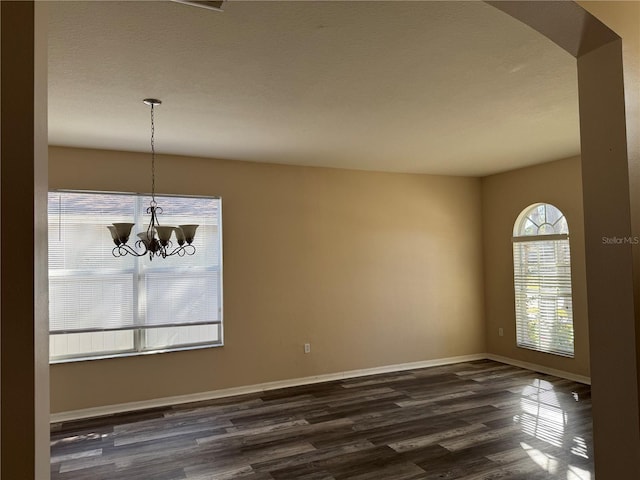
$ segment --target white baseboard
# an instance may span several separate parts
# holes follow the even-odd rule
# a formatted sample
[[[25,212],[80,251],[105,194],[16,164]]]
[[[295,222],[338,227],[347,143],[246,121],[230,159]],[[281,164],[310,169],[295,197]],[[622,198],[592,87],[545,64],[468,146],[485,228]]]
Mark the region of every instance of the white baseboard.
[[[580,375],[535,364],[493,354],[486,354],[485,358],[523,368],[555,376],[584,384],[591,385],[591,381],[590,377]]]
[[[340,372],[265,383],[169,397],[88,408],[50,414],[50,422],[52,423],[83,419],[133,411],[215,399],[290,387],[319,383],[376,374],[395,372],[486,359],[487,355],[483,353],[400,364]]]
[[[497,355],[484,353],[392,365],[340,372],[264,383],[197,393],[175,396],[82,409],[51,414],[50,421],[52,423],[83,419],[140,410],[215,399],[290,387],[319,383],[384,373],[388,373],[487,359],[555,376],[590,385],[591,381],[589,377],[573,374],[569,372],[554,369]]]

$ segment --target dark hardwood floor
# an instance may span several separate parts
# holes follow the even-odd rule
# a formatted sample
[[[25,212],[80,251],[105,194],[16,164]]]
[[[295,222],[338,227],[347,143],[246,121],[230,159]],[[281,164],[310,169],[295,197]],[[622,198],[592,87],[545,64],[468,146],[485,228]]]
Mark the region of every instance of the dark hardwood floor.
[[[223,480],[232,479],[261,480],[318,480],[537,479],[593,480],[590,386],[490,361],[473,362],[344,380],[126,414],[52,425],[51,444],[51,480],[149,479],[158,480]]]

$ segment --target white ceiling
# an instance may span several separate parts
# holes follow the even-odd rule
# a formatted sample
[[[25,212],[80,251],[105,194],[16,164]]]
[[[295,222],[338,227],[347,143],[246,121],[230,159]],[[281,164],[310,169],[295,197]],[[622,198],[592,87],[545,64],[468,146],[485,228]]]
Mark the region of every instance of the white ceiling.
[[[144,97],[158,97],[164,102],[156,111],[156,148],[161,153],[167,153],[253,161],[387,171],[464,175],[483,175],[579,154],[579,137],[577,86],[575,59],[532,30],[484,2],[260,2],[230,1],[221,13],[170,2],[93,2],[55,2],[49,5],[49,141],[55,145],[139,151],[149,150],[149,108],[142,103]]]

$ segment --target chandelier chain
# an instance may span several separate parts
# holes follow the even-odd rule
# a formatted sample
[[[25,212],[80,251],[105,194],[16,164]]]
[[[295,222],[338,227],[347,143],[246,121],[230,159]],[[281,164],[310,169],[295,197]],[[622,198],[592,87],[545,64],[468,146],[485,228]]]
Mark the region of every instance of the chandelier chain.
[[[155,105],[151,104],[151,141],[150,139],[152,157],[151,160],[152,192],[151,190],[152,196],[152,200],[155,204],[155,133],[154,110],[154,106]]]

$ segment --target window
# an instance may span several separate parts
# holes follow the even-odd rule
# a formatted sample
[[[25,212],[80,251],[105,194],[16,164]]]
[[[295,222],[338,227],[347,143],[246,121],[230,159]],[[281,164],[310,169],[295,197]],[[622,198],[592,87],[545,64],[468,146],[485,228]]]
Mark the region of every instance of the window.
[[[561,211],[551,204],[536,204],[525,209],[518,218],[514,226],[513,241],[514,275],[517,346],[548,353],[570,357],[574,357],[574,343],[569,236],[567,221]]]
[[[166,209],[159,219],[162,225],[199,224],[194,243],[197,252],[192,256],[156,258],[124,256],[116,259],[112,254],[113,242],[106,226],[116,222],[136,222],[134,229],[141,230],[148,217],[145,212],[151,197],[141,195],[74,192],[50,192],[48,209],[49,231],[50,351],[51,362],[135,354],[218,345],[222,345],[222,307],[221,200],[216,198],[176,197],[156,197],[158,203]],[[131,245],[137,231],[132,231]]]

